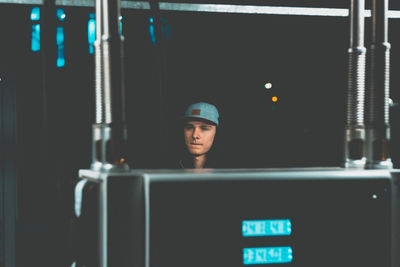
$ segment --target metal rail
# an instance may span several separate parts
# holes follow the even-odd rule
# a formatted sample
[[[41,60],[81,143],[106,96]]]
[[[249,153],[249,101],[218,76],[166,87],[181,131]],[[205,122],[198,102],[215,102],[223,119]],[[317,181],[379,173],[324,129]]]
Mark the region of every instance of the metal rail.
[[[228,4],[214,4],[178,3],[160,2],[159,5],[161,11],[172,11],[195,12],[227,13],[273,15],[287,15],[310,16],[343,17],[349,17],[349,11],[345,8],[321,8],[299,7],[275,6],[240,5]],[[56,0],[56,6],[85,7],[95,7],[94,0]],[[150,10],[150,5],[148,1],[125,1],[121,1],[121,9]],[[38,5],[42,5],[44,0],[0,0],[0,4],[15,4]],[[390,10],[387,18],[396,19],[400,18],[400,10]],[[371,17],[371,10],[365,10],[365,17]]]

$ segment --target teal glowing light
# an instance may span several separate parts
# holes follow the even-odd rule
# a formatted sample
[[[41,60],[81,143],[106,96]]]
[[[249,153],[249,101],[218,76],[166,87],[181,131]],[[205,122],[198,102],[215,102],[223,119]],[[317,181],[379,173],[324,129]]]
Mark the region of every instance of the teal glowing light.
[[[30,19],[33,21],[39,21],[40,19],[40,7],[33,7],[31,11],[31,14]]]
[[[31,32],[31,49],[33,52],[37,52],[40,51],[40,24],[33,24],[31,27],[32,31]],[[40,20],[40,7],[33,7],[31,10],[31,12],[30,17],[31,21],[39,22]]]
[[[256,248],[243,248],[243,265],[264,264],[288,263],[293,261],[293,252],[291,247],[260,247]]]
[[[162,30],[163,28],[163,33],[166,39],[169,40],[170,38],[170,32],[169,25],[165,19],[165,25],[164,23]]]
[[[58,27],[57,28],[56,38],[57,48],[57,67],[59,67],[60,68],[65,66],[65,60],[64,41],[65,37],[64,36],[64,28],[60,26]],[[59,8],[56,12],[57,17],[60,22],[64,21],[65,17],[66,19],[66,14],[64,10],[64,9]]]
[[[40,51],[40,24],[36,24],[32,25],[31,43],[31,49],[33,52],[37,52]]]
[[[157,43],[156,42],[155,29],[153,22],[154,24],[154,20],[151,16],[149,19],[150,26],[149,24],[149,29],[150,39],[153,44]]]
[[[291,221],[288,219],[276,219],[272,220],[246,220],[242,221],[242,234],[244,237],[267,236],[285,236],[290,235],[292,231],[291,226]]]
[[[64,67],[65,65],[64,45],[64,31],[63,27],[57,27],[57,33],[56,37],[57,43],[57,67]]]
[[[150,38],[152,43],[155,44],[156,42],[155,29],[153,24],[150,24],[149,27]]]
[[[63,21],[66,17],[66,15],[63,9],[57,9],[57,17],[59,21]]]
[[[123,16],[119,16],[118,18],[119,22],[119,27],[120,33],[122,36],[123,30],[123,26],[122,19],[123,21]]]
[[[94,54],[94,44],[96,37],[96,24],[94,12],[89,14],[88,29],[88,36],[89,50],[89,54]]]

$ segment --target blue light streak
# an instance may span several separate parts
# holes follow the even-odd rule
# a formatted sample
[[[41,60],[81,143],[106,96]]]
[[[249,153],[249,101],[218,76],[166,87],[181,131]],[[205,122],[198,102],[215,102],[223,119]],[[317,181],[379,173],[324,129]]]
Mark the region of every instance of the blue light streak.
[[[64,45],[64,31],[63,27],[57,27],[57,33],[56,37],[57,43],[57,67],[64,67],[65,65]]]
[[[123,17],[121,16],[118,17],[119,22],[120,32],[121,36],[123,33],[123,22],[122,24]]]
[[[57,9],[57,17],[59,21],[63,21],[66,17],[66,15],[64,11],[64,9]]]
[[[31,43],[31,49],[33,52],[37,52],[40,51],[40,24],[36,24],[32,25]]]
[[[150,24],[149,27],[150,38],[152,43],[154,44],[156,43],[155,28],[153,24]]]
[[[31,49],[33,52],[37,52],[40,51],[40,24],[32,24],[31,29],[32,29],[31,34]],[[40,7],[34,7],[31,10],[31,12],[30,17],[31,21],[39,22],[40,20]]]
[[[30,19],[33,21],[39,21],[40,19],[40,7],[33,7],[31,11],[31,14]]]
[[[94,13],[90,13],[89,15],[88,28],[88,36],[89,50],[89,54],[94,54],[94,44],[96,37],[96,22]]]

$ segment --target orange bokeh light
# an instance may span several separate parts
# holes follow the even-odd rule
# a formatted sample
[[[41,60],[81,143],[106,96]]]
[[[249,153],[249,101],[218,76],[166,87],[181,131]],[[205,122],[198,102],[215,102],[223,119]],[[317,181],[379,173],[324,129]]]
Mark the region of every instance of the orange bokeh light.
[[[278,101],[278,97],[274,96],[273,95],[272,100],[273,102],[277,102]]]

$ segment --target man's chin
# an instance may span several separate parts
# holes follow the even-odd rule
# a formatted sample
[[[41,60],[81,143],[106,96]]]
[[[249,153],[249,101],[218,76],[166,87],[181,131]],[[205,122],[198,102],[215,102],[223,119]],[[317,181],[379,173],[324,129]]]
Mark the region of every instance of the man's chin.
[[[204,155],[207,153],[190,153],[192,157],[199,157]]]
[[[204,151],[204,149],[188,149],[189,154],[193,157],[198,157],[206,155],[208,151]]]

